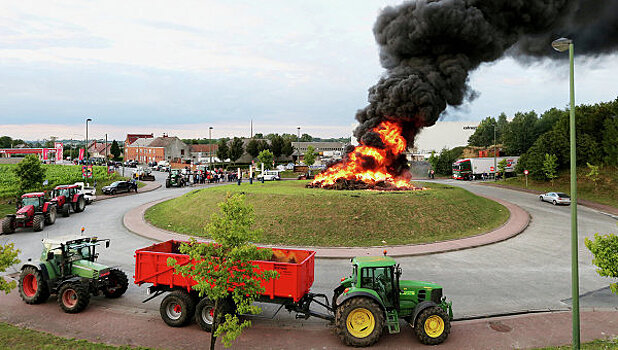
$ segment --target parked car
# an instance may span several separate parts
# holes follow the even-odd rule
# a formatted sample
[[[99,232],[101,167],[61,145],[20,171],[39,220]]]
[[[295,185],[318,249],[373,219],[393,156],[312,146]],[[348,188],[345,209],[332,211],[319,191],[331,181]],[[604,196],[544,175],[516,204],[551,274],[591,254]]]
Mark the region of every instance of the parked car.
[[[88,183],[81,182],[77,182],[74,184],[78,186],[78,191],[83,194],[86,201],[86,204],[91,204],[95,199],[96,201],[96,191],[95,187],[90,186],[90,184]]]
[[[570,205],[571,201],[570,196],[566,194],[561,192],[550,192],[539,195],[539,199],[542,201],[550,202],[554,205],[562,204],[566,205]]]
[[[316,176],[310,173],[303,173],[298,176],[298,180],[305,180],[314,179],[315,177]]]
[[[109,194],[111,195],[119,193],[128,192],[132,191],[133,189],[136,193],[137,191],[137,183],[126,181],[116,181],[111,184],[102,188],[102,192],[105,194]]]
[[[267,170],[257,176],[257,179],[259,180],[263,179],[261,178],[263,177],[265,181],[271,181],[280,180],[280,178],[279,171]]]

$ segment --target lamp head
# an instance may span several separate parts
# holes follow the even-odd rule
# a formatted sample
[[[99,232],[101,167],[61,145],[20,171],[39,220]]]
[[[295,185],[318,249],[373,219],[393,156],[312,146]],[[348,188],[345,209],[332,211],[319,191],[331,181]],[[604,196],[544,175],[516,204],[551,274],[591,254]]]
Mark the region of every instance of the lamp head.
[[[572,40],[563,37],[553,41],[551,45],[555,50],[559,52],[563,52],[569,49],[569,45],[572,44]]]
[[[91,118],[87,118],[86,121],[88,122],[93,120]]]

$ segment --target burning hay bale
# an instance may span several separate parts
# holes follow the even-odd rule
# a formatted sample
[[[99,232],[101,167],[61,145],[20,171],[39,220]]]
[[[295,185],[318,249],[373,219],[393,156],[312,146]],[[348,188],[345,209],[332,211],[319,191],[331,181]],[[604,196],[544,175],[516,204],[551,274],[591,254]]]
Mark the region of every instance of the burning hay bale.
[[[331,183],[327,184],[311,182],[306,185],[307,188],[320,188],[332,190],[367,190],[390,191],[400,191],[421,190],[425,188],[417,187],[412,185],[404,186],[398,186],[392,182],[384,181],[378,181],[374,183],[371,183],[355,179],[350,179],[340,178]]]

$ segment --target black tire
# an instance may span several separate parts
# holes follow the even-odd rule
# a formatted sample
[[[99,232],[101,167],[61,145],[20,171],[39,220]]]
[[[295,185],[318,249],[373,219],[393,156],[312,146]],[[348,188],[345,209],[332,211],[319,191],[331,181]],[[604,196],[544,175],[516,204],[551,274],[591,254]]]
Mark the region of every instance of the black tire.
[[[553,199],[552,203],[555,207],[557,204],[558,203],[554,200]]]
[[[45,216],[45,224],[50,225],[54,224],[56,220],[57,214],[57,210],[55,205],[49,207],[48,212]]]
[[[84,310],[88,306],[90,298],[90,294],[87,286],[79,283],[66,283],[60,287],[58,292],[57,301],[62,310],[67,313],[78,313]]]
[[[207,332],[211,332],[213,323],[213,314],[215,303],[204,297],[197,305],[195,313],[195,322],[199,325],[201,329]]]
[[[380,306],[371,299],[362,297],[355,297],[345,301],[336,309],[336,332],[341,341],[346,345],[357,347],[367,347],[372,345],[378,341],[382,334],[385,322],[384,313]],[[357,337],[351,334],[350,330],[354,330],[354,320],[349,317],[351,312],[361,312],[362,319],[367,319],[363,315],[370,313],[373,320],[373,330],[367,335],[363,337]],[[364,331],[366,327],[357,331]],[[350,329],[347,328],[349,324]]]
[[[543,196],[539,196],[539,200],[542,201],[543,201]]]
[[[61,210],[63,217],[68,217],[70,216],[71,206],[69,203],[65,203],[62,208]]]
[[[40,215],[35,215],[33,219],[33,230],[36,232],[42,231],[44,228],[45,223],[45,219],[44,216],[39,214]]]
[[[165,186],[166,188],[170,188],[171,186],[170,180],[168,179],[166,179]]]
[[[106,298],[117,298],[121,296],[125,293],[128,288],[128,278],[126,274],[122,271],[118,269],[111,269],[109,277],[109,283],[102,291]]]
[[[414,332],[421,343],[428,345],[436,345],[445,341],[449,335],[451,326],[450,323],[450,319],[447,313],[440,306],[433,306],[422,311],[416,318],[414,326]],[[434,326],[434,334],[431,334],[432,330],[432,322],[442,324],[442,327]],[[438,318],[442,321],[436,319]]]
[[[167,325],[174,327],[182,327],[189,323],[194,315],[195,311],[195,301],[187,292],[181,291],[173,291],[166,296],[161,303],[160,308],[160,313],[162,318]]]
[[[45,302],[50,296],[46,281],[43,280],[43,276],[41,272],[32,266],[27,266],[21,272],[19,280],[19,292],[22,300],[28,304],[37,304]]]
[[[83,212],[85,209],[86,204],[83,196],[80,196],[77,201],[78,202],[74,203],[74,212],[79,213],[79,212]]]
[[[2,221],[2,233],[5,234],[10,234],[15,232],[15,218],[13,217],[5,217]]]
[[[116,190],[114,190],[116,189],[112,190],[110,194],[112,195],[116,195]]]

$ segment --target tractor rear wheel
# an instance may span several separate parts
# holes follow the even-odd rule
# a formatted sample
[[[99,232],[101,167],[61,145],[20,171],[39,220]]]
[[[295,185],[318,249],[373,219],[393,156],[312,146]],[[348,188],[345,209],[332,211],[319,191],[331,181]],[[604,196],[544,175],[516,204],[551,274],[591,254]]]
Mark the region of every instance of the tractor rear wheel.
[[[168,188],[172,187],[171,186],[170,180],[168,179],[166,179],[165,183],[165,187]]]
[[[21,271],[19,282],[19,292],[22,299],[28,304],[37,304],[45,302],[49,296],[49,291],[44,280],[41,272],[32,266],[27,266]]]
[[[69,217],[70,215],[70,211],[71,207],[70,203],[66,202],[68,203],[64,203],[61,210],[63,217]]]
[[[384,326],[384,315],[383,311],[379,305],[369,298],[357,297],[345,301],[336,309],[336,332],[342,342],[348,346],[361,347],[365,347],[370,346],[378,341],[382,334]]]
[[[46,215],[45,216],[45,224],[50,225],[54,224],[56,220],[57,215],[57,211],[56,206],[50,206]]]
[[[2,221],[2,232],[3,234],[7,234],[14,233],[15,231],[15,218],[11,216],[11,217],[6,216]]]
[[[125,273],[118,269],[111,269],[109,277],[109,284],[103,290],[103,294],[108,298],[117,298],[123,295],[126,291],[128,287],[128,279]]]
[[[42,231],[44,228],[45,223],[45,219],[43,215],[35,215],[33,219],[33,230],[36,232]]]
[[[73,203],[73,206],[74,212],[78,213],[84,211],[86,205],[85,200],[83,196],[80,196],[77,201],[78,202]]]
[[[191,296],[187,292],[181,291],[173,291],[166,296],[161,303],[160,308],[160,313],[162,318],[167,325],[174,327],[182,327],[189,323],[195,312],[195,302]]]
[[[450,332],[450,319],[446,312],[440,306],[434,306],[426,309],[421,312],[416,319],[414,326],[414,332],[421,343],[428,345],[436,345],[445,341]]]
[[[90,294],[87,286],[79,283],[66,283],[60,287],[58,294],[57,300],[59,305],[64,312],[69,313],[78,313],[84,310],[87,306],[89,302],[90,298]]]

